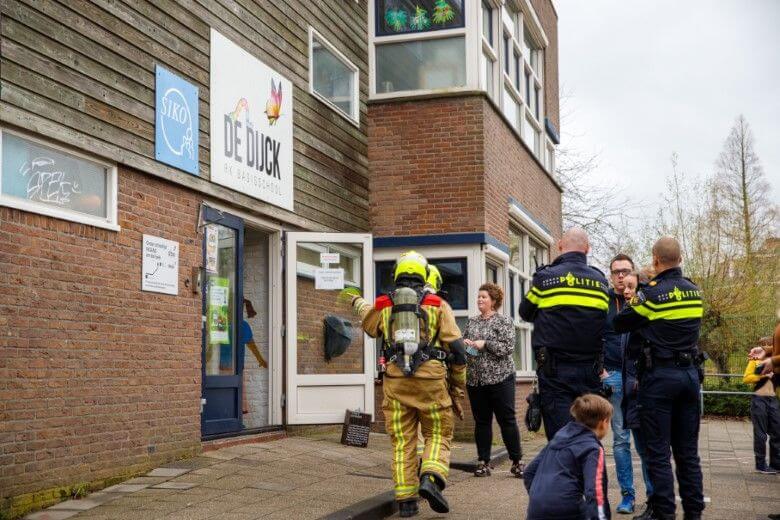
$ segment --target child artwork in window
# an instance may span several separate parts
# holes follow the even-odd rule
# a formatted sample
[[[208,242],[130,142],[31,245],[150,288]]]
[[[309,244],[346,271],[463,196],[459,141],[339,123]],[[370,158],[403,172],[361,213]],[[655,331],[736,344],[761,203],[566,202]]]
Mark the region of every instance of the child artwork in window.
[[[427,11],[419,6],[415,6],[415,13],[411,20],[410,26],[413,29],[420,31],[427,29],[431,26],[431,22],[429,17]]]
[[[376,36],[383,36],[414,32],[422,32],[465,27],[464,4],[463,0],[376,0]]]

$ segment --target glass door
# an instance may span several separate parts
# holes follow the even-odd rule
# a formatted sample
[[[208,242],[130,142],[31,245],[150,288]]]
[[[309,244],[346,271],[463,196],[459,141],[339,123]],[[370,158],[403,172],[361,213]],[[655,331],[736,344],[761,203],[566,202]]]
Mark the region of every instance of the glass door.
[[[288,424],[322,424],[343,422],[346,408],[374,414],[374,341],[363,333],[359,319],[355,316],[349,303],[339,299],[339,292],[348,287],[359,292],[370,302],[374,299],[374,282],[371,235],[347,233],[310,233],[296,232],[286,234],[286,296],[287,406],[286,411]]]
[[[203,255],[204,275],[202,283],[203,294],[202,397],[205,401],[202,414],[202,433],[205,436],[242,430],[241,417],[242,413],[241,402],[244,341],[242,337],[242,323],[243,319],[242,262],[244,235],[243,220],[208,207],[204,207],[204,240]]]

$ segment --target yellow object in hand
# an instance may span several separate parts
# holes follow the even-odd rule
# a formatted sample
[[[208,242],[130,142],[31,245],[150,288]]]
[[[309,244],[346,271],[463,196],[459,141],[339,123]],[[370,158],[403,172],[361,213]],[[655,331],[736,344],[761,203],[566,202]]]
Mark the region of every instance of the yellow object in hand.
[[[337,299],[340,303],[352,304],[355,297],[360,297],[361,294],[358,288],[354,287],[346,287],[339,292]]]

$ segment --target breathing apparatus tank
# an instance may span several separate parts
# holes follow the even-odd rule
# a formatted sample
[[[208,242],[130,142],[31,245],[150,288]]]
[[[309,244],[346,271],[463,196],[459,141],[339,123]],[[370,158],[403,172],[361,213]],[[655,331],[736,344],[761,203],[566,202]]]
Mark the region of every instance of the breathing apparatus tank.
[[[399,287],[393,295],[393,313],[394,343],[397,350],[403,352],[403,365],[402,369],[405,376],[411,376],[413,372],[413,364],[412,359],[420,344],[420,320],[415,310],[418,306],[419,296],[414,289],[407,287]]]

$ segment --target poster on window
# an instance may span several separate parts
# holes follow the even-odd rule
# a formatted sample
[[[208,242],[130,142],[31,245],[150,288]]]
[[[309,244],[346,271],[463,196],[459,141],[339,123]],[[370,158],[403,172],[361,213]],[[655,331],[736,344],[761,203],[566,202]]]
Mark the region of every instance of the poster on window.
[[[465,23],[463,0],[375,0],[376,36],[384,36],[408,33],[423,32],[464,27]]]
[[[293,203],[293,91],[291,82],[212,28],[211,35],[210,113],[211,145],[211,181],[228,187],[250,196],[292,211]]]
[[[214,277],[209,278],[207,309],[207,320],[209,344],[226,344],[230,343],[229,324],[229,300],[230,282],[228,278]]]
[[[206,227],[205,241],[206,243],[206,271],[209,273],[217,273],[218,267],[218,230],[216,226],[208,225]]]

